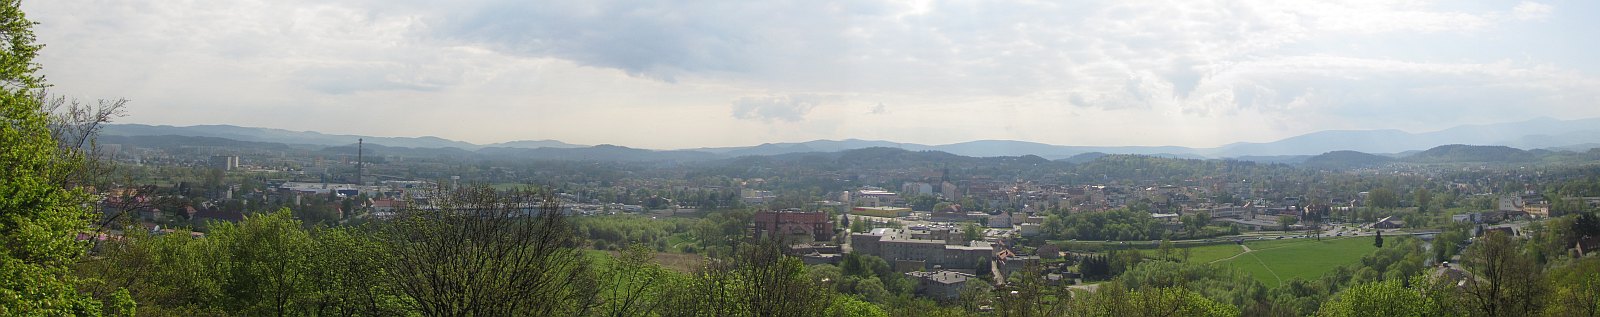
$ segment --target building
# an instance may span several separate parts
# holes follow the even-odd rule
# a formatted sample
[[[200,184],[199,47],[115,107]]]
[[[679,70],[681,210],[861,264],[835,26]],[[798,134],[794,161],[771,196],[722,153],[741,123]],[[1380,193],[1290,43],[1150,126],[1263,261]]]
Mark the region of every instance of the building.
[[[916,292],[928,297],[943,301],[951,301],[959,298],[962,291],[968,282],[976,280],[976,276],[971,274],[951,271],[942,271],[927,272],[923,271],[905,273],[906,276],[916,279],[918,283],[916,287]]]
[[[932,184],[920,182],[909,182],[902,184],[901,193],[908,196],[925,195],[933,195],[936,193]]]
[[[882,258],[887,261],[921,261],[924,265],[924,269],[936,267],[951,269],[974,270],[993,259],[996,248],[992,243],[981,241],[966,241],[959,230],[951,228],[936,228],[928,230],[914,230],[887,228],[877,228],[868,233],[851,234],[850,244],[853,250]]]
[[[804,212],[796,210],[783,210],[781,211],[762,211],[753,215],[754,229],[753,235],[758,238],[769,237],[781,237],[787,241],[798,242],[830,241],[834,234],[834,227],[827,213],[821,212]]]
[[[208,161],[208,165],[213,168],[224,170],[224,171],[237,169],[239,165],[239,156],[211,156]]]
[[[865,188],[855,192],[850,201],[856,206],[873,207],[894,205],[900,198],[898,194],[880,189],[872,188]]]
[[[741,192],[742,203],[753,205],[765,204],[774,200],[778,197],[771,191],[747,189],[743,189]]]
[[[868,216],[889,218],[909,216],[912,211],[910,208],[896,207],[856,207],[852,209],[851,214],[863,216]]]
[[[1405,221],[1400,219],[1395,216],[1390,216],[1379,220],[1372,225],[1373,228],[1378,229],[1396,229],[1401,228],[1405,226]]]

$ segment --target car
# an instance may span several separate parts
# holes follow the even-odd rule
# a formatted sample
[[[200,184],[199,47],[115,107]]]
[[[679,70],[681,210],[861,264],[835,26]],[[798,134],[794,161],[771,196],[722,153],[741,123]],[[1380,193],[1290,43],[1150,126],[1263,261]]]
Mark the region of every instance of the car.
[[[1283,236],[1279,236],[1274,239],[1280,240],[1286,238]]]

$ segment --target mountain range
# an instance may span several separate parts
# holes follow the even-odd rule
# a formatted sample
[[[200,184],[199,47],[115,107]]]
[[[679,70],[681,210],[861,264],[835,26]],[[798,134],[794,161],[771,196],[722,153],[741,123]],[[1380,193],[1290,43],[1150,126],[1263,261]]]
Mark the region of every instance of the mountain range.
[[[551,140],[525,140],[481,145],[436,137],[385,137],[335,134],[225,125],[174,126],[131,124],[113,124],[105,126],[100,135],[122,137],[161,136],[206,137],[251,142],[322,146],[353,145],[358,138],[366,143],[394,148],[454,148],[472,152],[541,158],[585,159],[617,159],[652,153],[650,160],[693,160],[748,156],[763,156],[812,152],[832,152],[868,148],[895,148],[913,151],[939,151],[963,156],[984,157],[1033,155],[1054,160],[1078,161],[1108,154],[1136,154],[1180,158],[1226,158],[1276,163],[1300,163],[1320,154],[1341,151],[1382,154],[1392,157],[1405,153],[1430,149],[1444,145],[1465,144],[1530,149],[1583,151],[1600,146],[1600,118],[1569,120],[1540,118],[1527,121],[1480,125],[1465,125],[1432,132],[1414,133],[1397,130],[1337,130],[1316,132],[1263,143],[1238,142],[1211,148],[1197,148],[1174,146],[1069,146],[1010,140],[983,140],[937,145],[854,139],[762,144],[753,146],[701,148],[674,150],[648,150],[609,145],[586,146]],[[1340,157],[1351,157],[1350,153],[1340,153]]]

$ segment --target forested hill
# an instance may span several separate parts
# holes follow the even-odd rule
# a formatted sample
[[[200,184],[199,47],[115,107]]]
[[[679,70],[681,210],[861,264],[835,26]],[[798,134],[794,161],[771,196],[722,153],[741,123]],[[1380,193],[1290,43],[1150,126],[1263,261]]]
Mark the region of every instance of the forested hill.
[[[1537,157],[1533,153],[1505,146],[1480,146],[1455,144],[1435,147],[1405,158],[1405,161],[1421,163],[1449,163],[1472,162],[1509,163],[1534,161]]]
[[[1370,167],[1394,161],[1394,158],[1355,151],[1333,151],[1308,158],[1302,165],[1308,168],[1325,169],[1340,169],[1364,167]]]

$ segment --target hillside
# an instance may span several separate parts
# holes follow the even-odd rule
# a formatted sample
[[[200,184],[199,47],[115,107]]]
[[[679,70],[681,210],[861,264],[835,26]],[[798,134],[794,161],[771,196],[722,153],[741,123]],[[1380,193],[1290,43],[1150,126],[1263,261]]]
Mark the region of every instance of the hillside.
[[[1332,151],[1307,158],[1301,165],[1308,168],[1323,169],[1338,169],[1355,168],[1375,166],[1395,161],[1395,159],[1389,157],[1354,151]]]
[[[1405,161],[1419,163],[1504,163],[1527,162],[1534,160],[1538,157],[1531,152],[1505,146],[1488,146],[1453,144],[1435,147],[1405,158]]]

